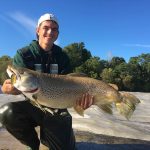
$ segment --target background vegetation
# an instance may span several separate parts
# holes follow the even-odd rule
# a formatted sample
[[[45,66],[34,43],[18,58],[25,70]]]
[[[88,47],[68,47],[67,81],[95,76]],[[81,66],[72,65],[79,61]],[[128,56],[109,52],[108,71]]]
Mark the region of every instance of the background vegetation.
[[[0,86],[2,84],[4,80],[8,78],[6,71],[7,66],[12,63],[12,58],[8,56],[5,55],[5,56],[0,57]]]
[[[97,79],[102,80],[106,82],[116,84],[119,88],[119,90],[129,91],[150,92],[150,53],[144,54],[138,55],[140,56],[131,57],[127,63],[124,58],[120,57],[113,57],[110,61],[106,60],[101,60],[100,57],[96,57],[91,55],[90,51],[86,49],[84,43],[82,42],[80,43],[74,43],[64,47],[64,51],[66,52],[69,57],[71,61],[71,72],[77,72],[77,73],[81,72],[86,74],[90,77]],[[6,78],[7,78],[6,71],[7,65],[12,63],[12,59],[8,56],[3,56],[1,57],[0,58],[0,83],[1,85]]]

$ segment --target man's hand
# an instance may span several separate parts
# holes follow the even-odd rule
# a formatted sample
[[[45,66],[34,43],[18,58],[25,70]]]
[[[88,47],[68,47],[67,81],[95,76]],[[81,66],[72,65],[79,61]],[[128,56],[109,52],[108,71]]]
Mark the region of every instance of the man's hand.
[[[82,94],[84,95],[79,99],[76,101],[76,105],[79,106],[81,106],[84,110],[88,108],[93,104],[94,100],[93,96],[87,93],[86,94]]]
[[[6,80],[5,80],[1,88],[2,92],[5,94],[10,94],[17,95],[21,93],[21,92],[14,87],[11,83],[11,81],[12,80],[8,79]]]

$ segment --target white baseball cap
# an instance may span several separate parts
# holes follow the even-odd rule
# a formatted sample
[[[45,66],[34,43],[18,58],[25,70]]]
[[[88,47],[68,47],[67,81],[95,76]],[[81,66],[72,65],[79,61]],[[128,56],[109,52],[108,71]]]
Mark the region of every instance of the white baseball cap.
[[[58,25],[58,21],[56,17],[52,14],[47,13],[43,15],[39,18],[37,26],[38,28],[39,26],[43,21],[50,20],[55,21]]]

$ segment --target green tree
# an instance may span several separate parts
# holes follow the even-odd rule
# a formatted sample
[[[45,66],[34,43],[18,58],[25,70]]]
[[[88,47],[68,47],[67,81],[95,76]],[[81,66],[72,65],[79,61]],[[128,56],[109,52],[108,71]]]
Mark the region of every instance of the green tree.
[[[104,69],[103,70],[101,74],[101,76],[102,80],[108,83],[114,83],[115,80],[113,79],[116,78],[116,74],[114,72],[112,68],[106,68]]]
[[[65,47],[64,46],[64,51],[66,52],[70,59],[71,66],[71,70],[74,71],[75,68],[80,66],[81,65],[88,59],[92,56],[91,55],[90,51],[88,51],[85,47],[84,43],[82,42],[80,43],[74,43],[69,45]]]
[[[133,91],[134,89],[133,77],[131,75],[127,74],[122,80],[124,86],[124,90]]]
[[[124,58],[120,57],[113,57],[109,63],[111,68],[114,68],[122,63],[126,63],[125,62]]]
[[[132,74],[134,80],[135,86],[135,90],[140,91],[150,91],[150,53],[146,53],[148,54],[142,54],[136,57],[131,57],[129,61],[129,66],[130,74]]]
[[[142,75],[141,79],[142,77],[143,86],[144,87],[142,87],[145,92],[146,92],[150,91],[150,53],[146,54],[141,54],[139,57],[139,62],[141,66],[142,70],[142,74],[141,77]]]
[[[131,75],[133,80],[134,86],[132,90],[133,91],[141,91],[142,89],[141,90],[141,85],[143,85],[142,74],[142,66],[141,68],[140,64],[136,63],[129,63],[128,66],[128,70],[130,77]]]
[[[100,78],[100,74],[103,68],[103,64],[101,62],[99,57],[92,57],[89,59],[84,63],[80,66],[75,68],[75,72],[82,72],[86,74],[90,77],[94,78],[98,78],[96,79]]]
[[[7,76],[6,69],[8,65],[12,64],[12,58],[8,56],[5,55],[5,56],[0,57],[0,84],[2,84],[3,83],[6,78],[7,80]]]

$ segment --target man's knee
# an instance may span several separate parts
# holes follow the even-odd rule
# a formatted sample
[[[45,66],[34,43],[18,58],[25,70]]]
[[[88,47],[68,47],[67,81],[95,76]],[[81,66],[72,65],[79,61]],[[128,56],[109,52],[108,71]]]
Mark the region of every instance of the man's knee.
[[[0,107],[0,122],[4,125],[8,123],[12,122],[12,121],[14,117],[14,107],[12,103],[8,103]]]

